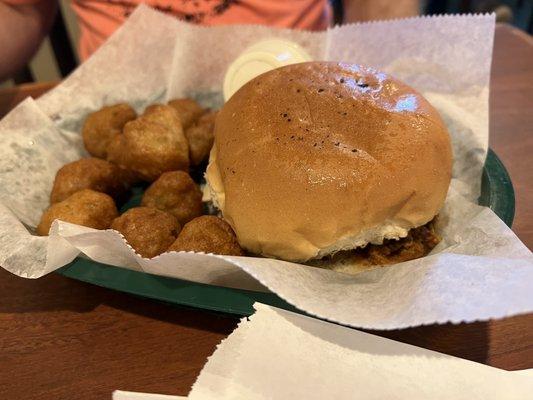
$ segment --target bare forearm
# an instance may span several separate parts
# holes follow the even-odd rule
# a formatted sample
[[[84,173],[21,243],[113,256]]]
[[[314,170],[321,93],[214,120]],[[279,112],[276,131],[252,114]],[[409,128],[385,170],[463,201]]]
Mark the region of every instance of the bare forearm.
[[[42,40],[47,33],[53,21],[57,6],[55,1],[51,0],[45,0],[33,5],[10,5],[0,2],[0,81],[4,80],[14,73],[26,64],[37,50]]]
[[[344,10],[344,23],[361,21],[380,20],[385,19],[400,18],[419,15],[420,0],[343,0]]]

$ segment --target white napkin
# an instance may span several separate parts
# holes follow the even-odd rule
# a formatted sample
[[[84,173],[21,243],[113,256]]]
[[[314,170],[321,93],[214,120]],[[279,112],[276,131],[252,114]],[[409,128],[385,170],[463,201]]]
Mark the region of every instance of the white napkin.
[[[243,320],[235,331],[220,344],[203,369],[188,397],[192,400],[205,399],[245,399],[249,400],[270,399],[446,399],[530,399],[533,392],[533,377],[505,371],[394,341],[268,306],[255,303],[256,312],[249,321]]]

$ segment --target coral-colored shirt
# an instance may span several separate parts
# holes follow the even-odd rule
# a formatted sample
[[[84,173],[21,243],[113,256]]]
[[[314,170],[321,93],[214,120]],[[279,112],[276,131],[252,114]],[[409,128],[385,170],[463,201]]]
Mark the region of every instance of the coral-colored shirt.
[[[311,30],[319,30],[326,29],[332,21],[332,14],[327,0],[146,0],[72,0],[72,7],[79,19],[80,33],[79,53],[82,60],[86,59],[91,54],[126,20],[138,4],[142,3],[186,21],[204,25],[245,24],[255,24]],[[21,4],[36,3],[41,0],[0,0],[12,4]]]

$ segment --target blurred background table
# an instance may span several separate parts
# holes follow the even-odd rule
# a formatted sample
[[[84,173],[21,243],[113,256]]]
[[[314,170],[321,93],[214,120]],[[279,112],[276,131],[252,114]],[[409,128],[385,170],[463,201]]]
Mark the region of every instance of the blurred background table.
[[[237,323],[235,318],[200,310],[171,306],[71,280],[55,274],[36,280],[25,280],[0,269],[0,399],[109,399],[114,389],[182,395],[186,395],[209,355],[215,350],[216,345],[234,329]],[[516,192],[516,214],[513,229],[530,250],[533,246],[533,167],[531,161],[533,144],[533,38],[509,26],[498,26],[496,33],[490,103],[490,132],[491,146],[503,161],[511,176]],[[373,333],[404,342],[509,370],[533,368],[533,314],[496,321],[454,325],[436,325],[393,331]],[[42,83],[18,86],[0,92],[0,117],[27,96],[37,97],[55,85]]]

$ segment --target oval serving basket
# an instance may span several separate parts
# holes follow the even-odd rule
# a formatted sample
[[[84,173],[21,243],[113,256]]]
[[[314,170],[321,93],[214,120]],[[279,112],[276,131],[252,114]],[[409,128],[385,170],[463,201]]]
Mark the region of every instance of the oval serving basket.
[[[84,258],[78,257],[73,262],[57,271],[64,276],[104,287],[170,303],[243,316],[251,315],[254,311],[252,306],[255,301],[294,311],[294,307],[290,305],[273,293],[258,292],[203,284],[172,278],[157,276],[102,264]],[[493,151],[489,149],[483,172],[482,179],[481,195],[478,201],[480,205],[488,206],[510,227],[513,221],[515,209],[515,200],[513,187],[509,176],[501,161]],[[136,198],[124,207],[127,208],[134,205]]]

